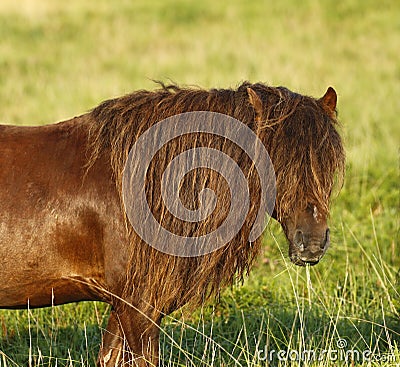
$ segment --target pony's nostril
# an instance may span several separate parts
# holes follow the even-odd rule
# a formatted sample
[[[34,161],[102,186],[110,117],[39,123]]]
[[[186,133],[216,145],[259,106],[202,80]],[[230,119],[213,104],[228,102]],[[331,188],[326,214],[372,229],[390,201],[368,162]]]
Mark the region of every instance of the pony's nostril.
[[[296,246],[301,250],[299,251],[304,251],[304,241],[303,232],[300,230],[296,230],[294,236],[294,242]]]
[[[326,231],[325,236],[325,238],[322,248],[326,249],[326,247],[327,249],[330,243],[330,232],[329,227]]]

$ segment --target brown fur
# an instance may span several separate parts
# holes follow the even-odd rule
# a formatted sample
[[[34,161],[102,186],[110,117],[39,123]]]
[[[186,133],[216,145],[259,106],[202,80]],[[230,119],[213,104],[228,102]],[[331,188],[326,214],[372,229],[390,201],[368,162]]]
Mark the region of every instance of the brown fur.
[[[310,205],[316,205],[322,215],[327,215],[329,208],[329,200],[336,172],[341,178],[344,167],[344,154],[340,137],[335,128],[337,122],[334,117],[328,114],[317,100],[294,93],[283,87],[275,88],[260,84],[243,83],[238,89],[207,90],[183,88],[174,85],[164,86],[155,92],[141,91],[103,103],[92,111],[91,116],[94,121],[90,131],[88,150],[91,165],[103,151],[109,153],[117,187],[120,193],[123,169],[129,150],[141,133],[156,123],[171,116],[188,111],[213,111],[231,116],[246,124],[255,131],[267,148],[275,169],[277,182],[276,216],[279,221]],[[175,141],[157,155],[157,163],[150,166],[148,173],[150,189],[149,204],[156,216],[176,234],[201,233],[214,229],[223,215],[211,218],[212,222],[195,224],[188,228],[180,220],[169,217],[165,212],[156,182],[160,182],[161,169],[175,156],[189,147],[214,144],[220,149],[237,158],[248,177],[251,189],[251,208],[246,224],[238,235],[222,249],[210,254],[195,258],[181,258],[164,254],[147,245],[131,231],[131,258],[127,273],[125,296],[134,294],[133,299],[143,299],[158,310],[167,313],[190,301],[202,301],[209,295],[218,291],[223,285],[231,284],[248,272],[260,246],[260,241],[251,244],[246,240],[259,202],[256,176],[250,169],[251,163],[235,145],[215,137],[211,143],[209,137],[204,138],[187,135]],[[188,205],[193,201],[193,190],[199,177],[203,178],[204,186],[221,189],[222,181],[218,173],[202,171],[192,176],[181,196],[186,197]],[[248,87],[258,95],[262,104],[262,111],[256,111],[249,99]],[[148,283],[159,285],[155,287],[148,287]]]
[[[218,198],[216,208],[208,218],[197,223],[184,222],[172,216],[166,209],[161,198],[160,182],[162,174],[170,161],[187,149],[203,146],[217,149],[229,155],[241,168],[249,186],[250,204],[245,222],[235,237],[219,250],[206,255],[191,258],[168,255],[157,250],[142,241],[129,224],[125,214],[122,199],[122,184],[123,170],[129,151],[140,135],[156,123],[179,113],[193,111],[212,111],[232,116],[248,126],[265,145],[275,169],[277,190],[274,218],[280,222],[289,241],[289,257],[296,265],[317,264],[329,247],[329,229],[327,225],[330,198],[335,176],[343,177],[344,153],[340,137],[336,129],[336,92],[330,88],[320,100],[294,93],[282,87],[275,88],[260,84],[243,83],[237,89],[205,90],[162,85],[156,92],[141,91],[105,102],[87,114],[56,124],[34,127],[0,126],[0,256],[2,263],[0,271],[0,308],[9,308],[42,307],[85,300],[109,302],[113,307],[99,354],[99,365],[121,365],[130,359],[122,351],[132,352],[138,364],[157,363],[158,355],[159,325],[164,315],[187,303],[194,305],[219,292],[222,287],[242,279],[249,270],[260,248],[260,240],[249,244],[248,237],[259,208],[262,192],[268,195],[270,187],[263,187],[253,163],[244,151],[229,140],[210,134],[199,133],[182,135],[169,142],[158,151],[148,168],[146,186],[146,198],[155,218],[167,229],[180,236],[199,236],[218,228],[227,216],[231,201],[228,184],[222,176],[213,170],[202,168],[190,171],[182,181],[179,194],[184,205],[193,210],[199,207],[199,194],[205,187],[213,190]]]

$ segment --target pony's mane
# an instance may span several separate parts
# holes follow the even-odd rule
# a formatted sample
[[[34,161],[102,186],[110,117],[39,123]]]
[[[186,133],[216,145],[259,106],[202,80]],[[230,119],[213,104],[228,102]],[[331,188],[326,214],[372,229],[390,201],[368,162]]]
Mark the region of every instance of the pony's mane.
[[[344,169],[344,153],[340,137],[335,128],[336,119],[330,114],[313,98],[294,93],[283,87],[270,87],[260,83],[252,84],[245,82],[236,89],[218,89],[182,88],[175,85],[161,85],[160,89],[153,91],[138,91],[131,94],[104,102],[90,112],[90,126],[88,142],[89,167],[100,157],[109,157],[118,190],[121,195],[123,169],[130,149],[142,133],[159,121],[184,112],[197,111],[208,111],[226,114],[244,123],[255,132],[267,148],[276,172],[277,194],[276,217],[280,220],[294,211],[312,204],[317,206],[321,213],[328,215],[330,197],[335,175],[341,177]],[[184,150],[194,146],[212,145],[239,160],[251,187],[251,210],[242,231],[225,247],[211,254],[195,258],[180,258],[164,254],[146,245],[131,231],[132,256],[127,275],[127,286],[126,293],[140,295],[150,304],[167,312],[193,299],[198,301],[219,290],[221,285],[233,282],[236,276],[241,279],[244,273],[248,271],[260,247],[259,241],[250,245],[248,241],[248,228],[254,220],[259,201],[259,182],[251,168],[251,162],[242,151],[225,140],[206,136],[193,138],[185,135],[156,156],[157,164],[152,164],[148,170],[149,183],[148,198],[152,209],[165,224],[183,234],[212,230],[223,219],[227,208],[218,208],[220,215],[201,229],[188,228],[167,215],[155,183],[159,178],[169,161]],[[187,205],[193,205],[197,200],[190,191],[200,189],[197,183],[204,174],[207,178],[205,185],[220,189],[224,183],[216,174],[198,170],[197,174],[188,179],[185,192]],[[248,88],[253,89],[261,99],[263,107],[262,115],[256,118],[256,112],[249,99]],[[142,294],[138,286],[147,280],[160,286],[148,294]]]

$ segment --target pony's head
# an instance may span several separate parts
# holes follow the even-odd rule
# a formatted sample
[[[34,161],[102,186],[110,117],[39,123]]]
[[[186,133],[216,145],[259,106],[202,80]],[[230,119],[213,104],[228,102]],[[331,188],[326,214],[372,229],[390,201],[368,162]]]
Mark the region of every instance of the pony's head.
[[[329,203],[336,176],[343,177],[345,155],[340,136],[336,130],[336,107],[337,95],[333,88],[329,88],[323,97],[318,100],[291,92],[285,88],[267,89],[264,85],[256,84],[248,88],[249,99],[255,111],[255,120],[259,131],[259,135],[268,149],[276,174],[276,186],[277,192],[275,208],[273,215],[281,224],[289,243],[289,255],[292,262],[297,265],[303,266],[307,264],[313,265],[319,262],[329,246],[330,241],[327,221],[329,214]]]

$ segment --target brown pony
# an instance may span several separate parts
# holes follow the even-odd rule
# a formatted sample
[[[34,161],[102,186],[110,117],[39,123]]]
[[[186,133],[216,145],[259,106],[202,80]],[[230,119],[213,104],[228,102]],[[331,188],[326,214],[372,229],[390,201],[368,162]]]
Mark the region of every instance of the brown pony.
[[[229,187],[216,171],[205,168],[196,168],[183,179],[179,195],[184,205],[194,210],[199,206],[198,193],[206,187],[221,195],[211,216],[200,223],[186,223],[165,210],[160,187],[162,172],[172,159],[185,150],[204,146],[223,151],[236,161],[248,181],[250,198],[249,212],[241,229],[226,245],[211,253],[195,257],[183,257],[166,254],[147,244],[130,226],[125,214],[122,196],[122,184],[124,168],[129,152],[142,133],[162,120],[181,113],[193,111],[209,111],[231,116],[249,127],[263,143],[270,156],[276,175],[276,199],[273,217],[281,223],[289,243],[289,257],[295,265],[316,264],[329,246],[329,231],[327,224],[330,197],[336,174],[341,178],[344,168],[344,152],[339,134],[336,130],[336,93],[331,87],[320,100],[294,93],[283,87],[274,88],[261,84],[244,83],[236,89],[204,90],[162,85],[157,91],[142,91],[104,102],[87,114],[57,124],[34,127],[0,126],[0,272],[0,308],[42,307],[86,300],[105,301],[113,306],[99,354],[98,365],[116,366],[131,361],[137,364],[158,364],[159,327],[162,317],[187,303],[197,304],[218,293],[222,286],[233,283],[248,272],[260,248],[260,240],[249,243],[249,236],[260,202],[260,181],[249,157],[233,143],[219,136],[199,133],[182,135],[161,148],[147,169],[146,197],[155,219],[179,235],[200,235],[218,228],[229,210]]]

